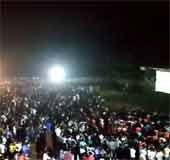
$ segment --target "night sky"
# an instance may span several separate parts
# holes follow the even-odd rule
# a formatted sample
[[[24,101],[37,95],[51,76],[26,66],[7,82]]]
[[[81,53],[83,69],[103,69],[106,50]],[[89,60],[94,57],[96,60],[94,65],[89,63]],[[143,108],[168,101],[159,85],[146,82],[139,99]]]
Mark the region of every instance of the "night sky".
[[[70,72],[88,73],[99,70],[109,64],[116,64],[123,65],[129,63],[129,64],[144,65],[158,67],[169,66],[169,19],[168,2],[125,2],[93,3],[65,3],[41,3],[18,3],[13,2],[1,4],[1,28],[0,35],[2,43],[1,55],[3,52],[3,61],[6,62],[6,70],[9,75],[14,75],[17,73],[35,75],[44,72],[46,68],[53,64],[61,64],[69,68]]]

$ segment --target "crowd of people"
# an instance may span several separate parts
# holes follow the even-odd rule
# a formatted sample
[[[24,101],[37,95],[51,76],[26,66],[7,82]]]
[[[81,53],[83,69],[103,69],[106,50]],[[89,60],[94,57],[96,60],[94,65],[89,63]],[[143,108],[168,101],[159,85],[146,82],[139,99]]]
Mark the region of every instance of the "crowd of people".
[[[138,110],[115,112],[111,109],[115,107],[108,106],[104,99],[90,88],[86,87],[65,86],[65,87],[44,86],[24,85],[18,86],[6,86],[5,89],[1,89],[0,98],[0,160],[25,160],[27,159],[40,160],[94,160],[170,160],[170,123],[168,113],[149,113],[142,110]]]

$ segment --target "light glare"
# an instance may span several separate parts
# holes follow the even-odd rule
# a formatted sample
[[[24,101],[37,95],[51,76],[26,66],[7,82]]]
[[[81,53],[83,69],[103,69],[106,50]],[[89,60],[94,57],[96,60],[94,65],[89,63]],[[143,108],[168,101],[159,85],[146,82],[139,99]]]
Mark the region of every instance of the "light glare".
[[[59,66],[56,66],[52,68],[49,70],[49,75],[50,81],[59,83],[60,82],[64,81],[65,77],[65,73],[64,68],[63,68]]]

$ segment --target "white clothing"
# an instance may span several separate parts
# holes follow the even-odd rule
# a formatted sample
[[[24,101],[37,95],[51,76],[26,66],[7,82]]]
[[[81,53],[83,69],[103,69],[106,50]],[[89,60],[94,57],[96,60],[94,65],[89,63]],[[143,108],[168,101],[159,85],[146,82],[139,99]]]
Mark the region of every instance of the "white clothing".
[[[73,101],[76,101],[76,96],[73,96]]]
[[[134,148],[130,148],[130,154],[131,158],[135,158],[136,156],[136,150]]]
[[[17,132],[17,130],[15,126],[14,125],[13,128],[13,132],[15,136]]]
[[[154,151],[148,150],[148,160],[154,160],[156,155],[156,152]]]
[[[56,134],[59,138],[61,134],[61,129],[60,128],[56,128],[55,131]]]
[[[22,143],[17,143],[16,146],[18,152],[20,152],[22,148]]]
[[[170,148],[166,147],[164,150],[164,154],[165,158],[169,158],[170,154]]]
[[[19,156],[17,152],[14,156],[14,159],[17,160],[19,159]]]
[[[5,123],[7,121],[7,117],[3,114],[1,117]]]
[[[163,157],[164,155],[162,151],[160,151],[156,153],[156,159],[159,160],[163,160]]]
[[[104,138],[104,137],[101,133],[99,136],[100,140],[103,140]]]
[[[6,148],[4,144],[0,144],[0,153],[3,154],[5,153]]]
[[[51,160],[51,157],[46,153],[44,153],[43,156],[43,160]]]
[[[36,111],[37,113],[36,109],[32,108],[34,109],[31,109],[31,114],[36,115]]]
[[[140,159],[146,160],[146,157],[147,153],[146,149],[140,149],[139,153],[140,151]]]
[[[5,144],[6,144],[7,140],[6,137],[3,136],[2,139],[2,143]]]
[[[59,155],[60,159],[64,160],[62,159],[64,159],[64,151],[62,150],[60,150]]]
[[[80,154],[82,154],[86,152],[86,150],[82,148],[80,148]]]

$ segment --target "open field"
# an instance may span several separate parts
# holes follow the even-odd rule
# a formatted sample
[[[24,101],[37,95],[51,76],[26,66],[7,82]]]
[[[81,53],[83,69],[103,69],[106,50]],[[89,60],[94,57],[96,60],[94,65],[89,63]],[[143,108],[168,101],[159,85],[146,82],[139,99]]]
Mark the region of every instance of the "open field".
[[[114,110],[115,109],[126,109],[118,106],[126,106],[137,107],[145,109],[147,111],[151,112],[155,111],[160,112],[170,112],[170,96],[166,94],[153,92],[154,93],[139,93],[141,94],[133,93],[125,93],[113,91],[105,90],[104,89],[101,93],[101,94],[105,99],[106,103]]]

